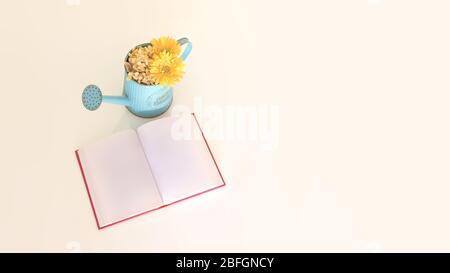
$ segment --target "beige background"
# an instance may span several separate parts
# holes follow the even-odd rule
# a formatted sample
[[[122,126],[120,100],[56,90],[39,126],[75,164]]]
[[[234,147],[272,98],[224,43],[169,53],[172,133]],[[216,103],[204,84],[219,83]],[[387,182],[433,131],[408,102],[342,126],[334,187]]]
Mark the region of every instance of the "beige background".
[[[450,79],[449,0],[385,0],[249,1],[187,1],[32,0],[26,1],[0,1],[0,42],[2,90],[0,160],[0,251],[351,251],[450,250],[450,197],[450,128]],[[271,104],[279,107],[279,144],[274,150],[262,150],[255,141],[212,140],[211,145],[228,186],[217,191],[101,231],[97,230],[73,151],[78,147],[126,128],[134,128],[146,121],[130,114],[122,107],[105,105],[95,112],[88,112],[81,106],[80,95],[85,85],[96,82],[107,94],[120,94],[122,82],[122,59],[130,47],[161,35],[186,36],[192,40],[194,48],[187,64],[187,75],[176,88],[175,105],[193,105],[194,99],[200,97],[205,105],[250,105]]]

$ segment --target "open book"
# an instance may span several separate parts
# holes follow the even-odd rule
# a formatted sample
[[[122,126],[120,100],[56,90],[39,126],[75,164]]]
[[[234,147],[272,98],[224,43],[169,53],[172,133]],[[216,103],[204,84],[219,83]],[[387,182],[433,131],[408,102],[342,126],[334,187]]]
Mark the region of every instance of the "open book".
[[[77,150],[76,155],[86,187],[98,228],[101,229],[136,216],[167,206],[174,203],[225,185],[222,176],[194,114],[177,117],[168,117],[149,122],[134,130],[128,130],[117,133],[105,139]]]

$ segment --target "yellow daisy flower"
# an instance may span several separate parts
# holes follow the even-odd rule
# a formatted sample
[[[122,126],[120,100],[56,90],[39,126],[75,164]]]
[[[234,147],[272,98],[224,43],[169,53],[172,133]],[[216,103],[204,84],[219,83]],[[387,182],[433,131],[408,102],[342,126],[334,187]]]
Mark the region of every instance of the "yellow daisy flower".
[[[166,51],[163,51],[158,54],[154,54],[152,62],[150,64],[150,76],[152,80],[157,84],[166,85],[171,86],[180,81],[183,76],[184,72],[184,64],[182,60],[176,55],[170,53]]]
[[[174,39],[169,37],[162,37],[158,39],[154,39],[151,41],[152,49],[152,53],[154,54],[158,54],[164,51],[166,51],[171,54],[175,56],[178,56],[181,52],[181,47],[178,42]]]

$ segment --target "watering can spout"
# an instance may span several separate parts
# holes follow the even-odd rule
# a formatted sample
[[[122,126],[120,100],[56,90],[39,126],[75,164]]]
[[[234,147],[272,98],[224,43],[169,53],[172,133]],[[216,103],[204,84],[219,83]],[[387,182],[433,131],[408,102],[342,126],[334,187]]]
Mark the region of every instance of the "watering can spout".
[[[103,96],[103,102],[110,103],[110,104],[114,104],[126,106],[130,106],[130,102],[128,98],[124,96]]]
[[[82,101],[85,108],[92,111],[98,109],[102,102],[126,106],[130,106],[130,102],[128,98],[124,96],[103,96],[101,91],[99,87],[95,85],[88,85],[84,90],[82,94]]]

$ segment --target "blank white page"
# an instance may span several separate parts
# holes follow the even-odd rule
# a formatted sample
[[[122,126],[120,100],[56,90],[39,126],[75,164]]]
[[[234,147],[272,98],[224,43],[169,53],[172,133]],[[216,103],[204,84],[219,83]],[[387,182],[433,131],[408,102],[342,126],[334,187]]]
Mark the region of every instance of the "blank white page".
[[[128,218],[140,213],[153,209],[162,205],[162,200],[150,169],[140,141],[135,131],[129,130],[123,132],[117,133],[103,140],[83,148],[79,150],[79,155],[97,217],[100,227]]]
[[[168,204],[213,188],[224,184],[222,180],[211,155],[204,140],[201,136],[200,130],[193,116],[189,115],[184,117],[171,117],[163,118],[148,123],[138,128],[138,134],[144,147],[144,150],[156,181],[164,203]],[[180,130],[177,130],[182,128],[189,130],[192,138],[186,139],[179,139]],[[172,129],[175,129],[175,135],[172,135]]]

